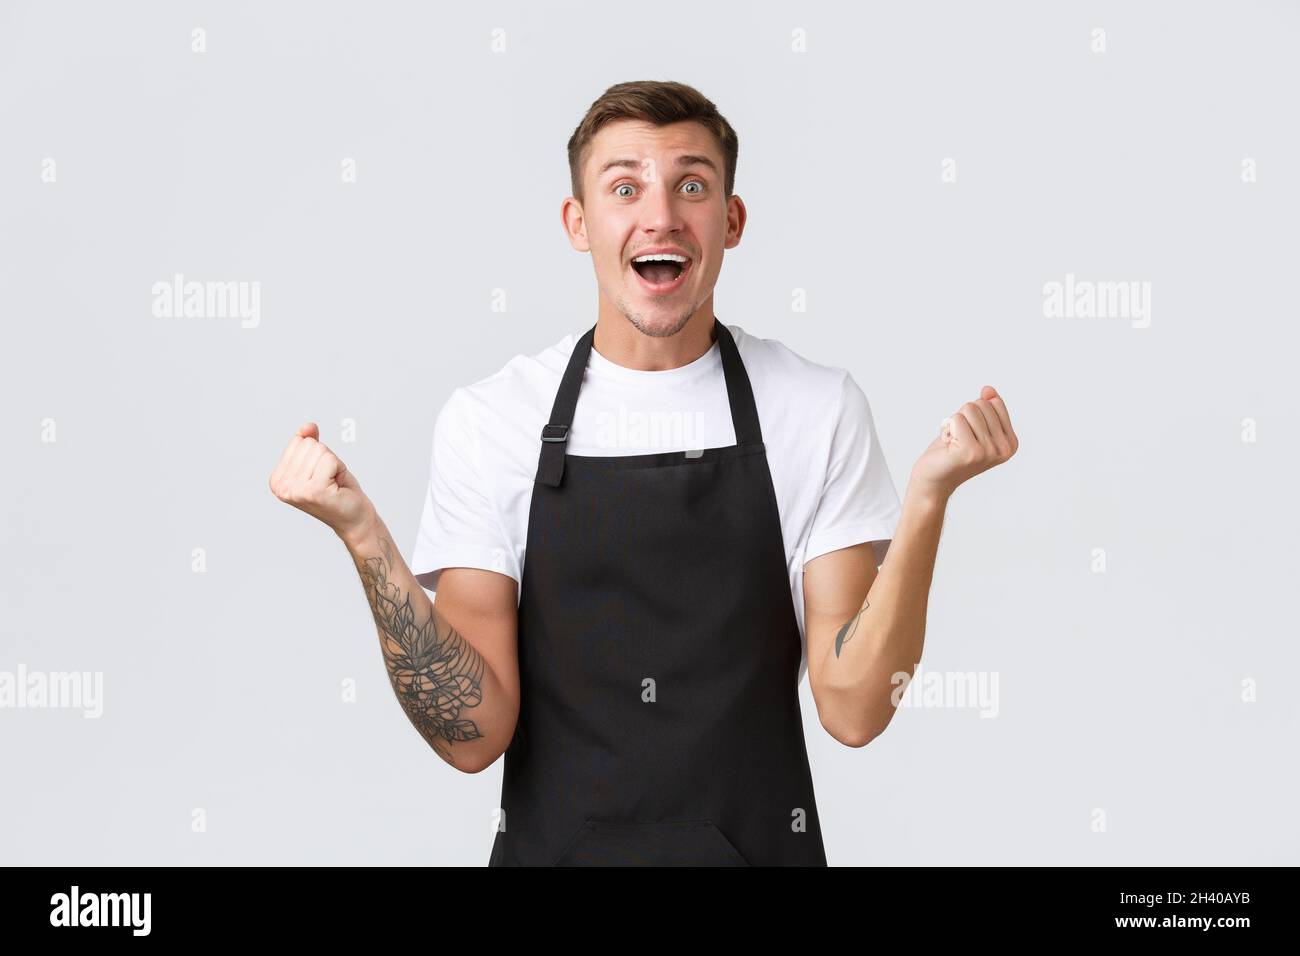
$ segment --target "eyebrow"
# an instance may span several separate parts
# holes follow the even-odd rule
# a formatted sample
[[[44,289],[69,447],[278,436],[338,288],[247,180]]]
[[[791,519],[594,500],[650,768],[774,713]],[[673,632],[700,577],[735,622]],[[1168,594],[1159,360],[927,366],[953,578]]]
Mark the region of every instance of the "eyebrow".
[[[675,164],[678,168],[699,165],[707,167],[713,171],[715,175],[720,175],[717,166],[708,156],[687,154],[677,157]],[[602,165],[597,175],[599,181],[609,170],[616,168],[623,168],[638,170],[642,167],[642,161],[630,158],[612,159]]]

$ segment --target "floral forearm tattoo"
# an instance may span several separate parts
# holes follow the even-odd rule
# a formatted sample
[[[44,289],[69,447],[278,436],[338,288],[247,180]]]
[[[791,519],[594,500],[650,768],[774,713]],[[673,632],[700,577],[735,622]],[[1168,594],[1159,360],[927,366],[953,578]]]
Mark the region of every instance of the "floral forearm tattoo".
[[[358,567],[379,634],[390,679],[401,705],[416,728],[442,758],[455,766],[450,744],[483,737],[475,722],[460,717],[462,711],[482,703],[483,660],[474,647],[443,619],[441,634],[438,628],[440,616],[431,612],[426,621],[417,624],[409,595],[388,580],[394,553],[390,539],[381,539],[382,557],[369,557]]]

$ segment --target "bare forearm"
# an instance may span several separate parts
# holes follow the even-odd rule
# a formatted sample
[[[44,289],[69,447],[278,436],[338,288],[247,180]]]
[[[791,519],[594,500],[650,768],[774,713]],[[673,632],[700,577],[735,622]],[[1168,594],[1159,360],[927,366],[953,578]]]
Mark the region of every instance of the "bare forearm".
[[[375,515],[365,528],[342,538],[358,570],[376,625],[391,685],[408,718],[439,756],[458,769],[473,773],[491,764],[504,749],[513,730],[514,718],[509,700],[485,659],[438,611],[397,550],[384,523]]]
[[[895,675],[905,672],[910,677],[920,660],[924,641],[928,599],[947,498],[911,481],[905,493],[900,520],[883,563],[859,612],[842,624],[820,666],[819,685],[825,689],[829,719],[844,730],[844,739],[862,745],[884,730],[895,712],[894,691],[900,685]]]
[[[827,648],[820,661],[809,661],[810,670],[816,666],[819,711],[828,730],[841,741],[860,747],[885,729],[895,713],[896,703],[919,662],[924,642],[928,598],[944,515],[949,497],[963,482],[1008,460],[1020,447],[1005,404],[995,388],[984,385],[977,400],[964,403],[942,423],[939,436],[934,438],[912,467],[900,521],[885,560],[860,609],[841,626],[832,643],[819,631],[815,645]],[[867,582],[862,580],[848,603],[854,601]]]

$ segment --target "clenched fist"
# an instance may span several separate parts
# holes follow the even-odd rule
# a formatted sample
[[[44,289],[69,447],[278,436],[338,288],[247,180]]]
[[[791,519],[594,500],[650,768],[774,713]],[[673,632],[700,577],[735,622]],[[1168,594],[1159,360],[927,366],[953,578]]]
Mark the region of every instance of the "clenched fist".
[[[1019,442],[1012,428],[1005,404],[994,388],[985,385],[978,400],[966,403],[941,424],[940,434],[925,451],[913,467],[912,478],[943,496],[950,495],[962,482],[1009,459],[1018,450]]]
[[[342,461],[319,440],[319,433],[315,423],[309,422],[299,428],[297,434],[290,440],[269,480],[270,489],[279,499],[300,509],[322,521],[342,537],[364,528],[372,519],[374,512],[372,504],[362,491],[358,482]]]

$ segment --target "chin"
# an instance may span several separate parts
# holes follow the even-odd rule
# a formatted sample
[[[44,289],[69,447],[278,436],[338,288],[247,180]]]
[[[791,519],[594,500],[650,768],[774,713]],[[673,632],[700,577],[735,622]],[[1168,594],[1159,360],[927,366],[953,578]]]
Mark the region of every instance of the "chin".
[[[672,306],[665,304],[653,304],[645,305],[626,298],[619,302],[619,310],[629,322],[643,334],[653,337],[669,337],[681,331],[693,316],[695,309],[684,310],[679,306]]]

